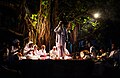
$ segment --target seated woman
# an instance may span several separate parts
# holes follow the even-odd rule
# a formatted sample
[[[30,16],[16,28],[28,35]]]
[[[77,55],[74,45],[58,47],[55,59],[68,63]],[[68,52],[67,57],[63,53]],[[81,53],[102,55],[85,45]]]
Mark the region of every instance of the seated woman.
[[[29,41],[24,48],[23,53],[23,54],[26,58],[27,59],[31,59],[33,55],[34,50],[33,46],[33,42],[31,41]]]
[[[34,50],[33,51],[33,55],[31,59],[33,60],[37,60],[40,59],[39,50],[37,45],[35,45],[37,44],[33,45]]]
[[[46,52],[46,46],[44,45],[42,45],[40,51],[39,49],[40,59],[45,60],[45,59],[49,59],[49,57],[47,53]]]
[[[65,49],[65,50],[64,54],[65,52],[64,58],[65,60],[69,60],[72,59],[71,55],[67,49]]]
[[[53,46],[52,50],[50,50],[49,54],[50,52],[50,59],[58,59],[59,57],[59,53],[56,46]]]
[[[9,53],[9,59],[10,63],[15,62],[13,61],[19,60],[19,55],[21,54],[22,56],[22,50],[20,45],[20,41],[17,39],[16,38],[13,42],[12,46],[10,46]]]

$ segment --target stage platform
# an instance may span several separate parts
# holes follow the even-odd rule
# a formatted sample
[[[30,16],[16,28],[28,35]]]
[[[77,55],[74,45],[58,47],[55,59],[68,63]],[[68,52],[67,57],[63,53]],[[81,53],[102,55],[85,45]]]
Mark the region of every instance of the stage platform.
[[[92,61],[88,60],[84,61],[76,60],[23,60],[19,62],[20,67],[21,71],[22,72],[24,76],[28,77],[28,76],[32,78],[37,78],[35,77],[40,78],[42,75],[42,77],[44,76],[45,78],[54,77],[52,78],[57,78],[61,77],[60,78],[66,77],[70,78],[68,77],[72,78],[77,77],[83,77],[83,76],[85,77],[87,75],[91,75],[92,71],[94,67],[94,63]]]
[[[20,60],[13,66],[16,71],[16,77],[14,77],[14,75],[13,74],[8,77],[18,78],[89,78],[87,77],[92,78],[106,78],[104,77],[108,78],[110,75],[110,78],[115,78],[120,75],[118,74],[119,72],[118,68],[116,68],[110,67],[100,63],[96,63],[96,64],[91,60],[34,60],[26,59],[24,60]]]

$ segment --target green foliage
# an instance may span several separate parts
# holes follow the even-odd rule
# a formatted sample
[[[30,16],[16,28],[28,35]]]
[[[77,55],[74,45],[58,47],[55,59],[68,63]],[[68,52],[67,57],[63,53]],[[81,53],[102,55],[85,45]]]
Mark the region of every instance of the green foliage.
[[[46,13],[42,14],[43,17],[46,18],[48,17],[48,13]]]
[[[42,9],[41,7],[42,13],[42,17],[47,18],[48,16],[48,10],[47,12],[48,8],[48,4],[49,6],[48,0],[43,0],[42,3]],[[32,25],[35,27],[37,25],[38,19],[38,14],[32,14],[32,16],[30,17],[32,21]]]
[[[46,0],[44,1],[42,1],[42,6],[47,6],[48,5],[48,1]]]
[[[49,7],[50,9],[49,4],[49,0],[43,0],[42,3],[42,9],[41,7],[42,11],[42,16],[45,18],[47,18],[49,14],[48,13]]]
[[[95,26],[98,24],[95,22],[91,22],[92,26],[96,27]]]
[[[88,33],[91,33],[95,31],[96,30],[98,30],[96,29],[100,27],[98,27],[100,23],[94,19],[88,16],[83,16],[85,17],[77,18],[76,17],[75,22],[79,24],[80,24],[82,30]]]
[[[36,21],[37,20],[37,16],[39,15],[36,14],[32,14],[31,18],[30,16],[31,19]]]
[[[32,14],[32,16],[30,17],[32,21],[32,25],[35,27],[37,23],[38,19],[37,17],[39,16],[36,14]]]
[[[32,25],[35,27],[37,23],[37,21],[33,21]]]
[[[76,25],[73,21],[72,23],[72,29],[73,31]]]
[[[87,19],[84,19],[84,22],[82,23],[86,24],[87,23]]]

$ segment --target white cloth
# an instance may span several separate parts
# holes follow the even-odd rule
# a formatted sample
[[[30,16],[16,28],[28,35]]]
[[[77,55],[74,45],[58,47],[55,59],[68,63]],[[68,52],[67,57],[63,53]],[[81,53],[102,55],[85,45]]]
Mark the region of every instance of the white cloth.
[[[70,56],[64,56],[65,61],[66,60],[69,60],[73,58]]]
[[[45,49],[40,49],[38,54],[41,56],[41,55],[46,56],[47,54]]]
[[[60,53],[56,50],[52,50],[54,49],[50,50],[50,59],[57,59],[55,58],[60,57],[59,54]]]
[[[111,51],[109,57],[112,57],[114,55],[115,51]]]
[[[66,41],[67,35],[67,31],[63,24],[62,25],[60,21],[58,25],[54,30],[54,31],[56,34],[56,39],[55,43],[56,41],[56,46],[60,53],[61,52],[65,52],[66,46]],[[60,46],[62,46],[62,49],[60,49]]]
[[[13,45],[11,48],[11,54],[14,55],[18,53],[17,50],[18,52],[19,48],[15,48]]]
[[[95,52],[95,48],[96,47],[92,46],[90,48],[90,53]]]
[[[66,29],[64,28],[59,27],[58,29],[54,29],[54,32],[56,32],[56,46],[58,49],[58,46],[62,45],[63,47],[67,47],[65,46],[66,34]]]
[[[24,56],[29,57],[29,56],[32,57],[33,55],[34,48],[33,47],[29,47],[29,43],[30,44],[34,42],[29,41],[31,42],[27,43],[25,47],[24,46],[23,54]]]

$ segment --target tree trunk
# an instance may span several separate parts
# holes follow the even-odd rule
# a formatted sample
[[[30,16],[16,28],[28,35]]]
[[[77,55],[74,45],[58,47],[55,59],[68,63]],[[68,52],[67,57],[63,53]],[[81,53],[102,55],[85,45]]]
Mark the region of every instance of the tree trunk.
[[[42,2],[45,0],[40,0],[40,8],[38,16],[38,33],[39,31],[38,35],[38,39],[37,37],[38,41],[38,45],[39,47],[44,44],[45,45],[47,46],[49,44],[50,36],[50,4],[49,0],[48,0],[48,4],[47,5],[46,3],[47,7],[43,5],[42,6]],[[47,16],[44,16],[42,15],[46,15]],[[47,15],[47,14],[48,14],[49,15]]]
[[[58,18],[57,20],[58,14],[58,0],[50,0],[52,1],[51,6],[51,12],[52,10],[51,15],[52,15],[51,18],[51,43],[50,41],[51,46],[53,46],[55,45],[55,35],[54,28],[57,26],[58,22]],[[52,48],[53,47],[51,47],[51,48]]]

